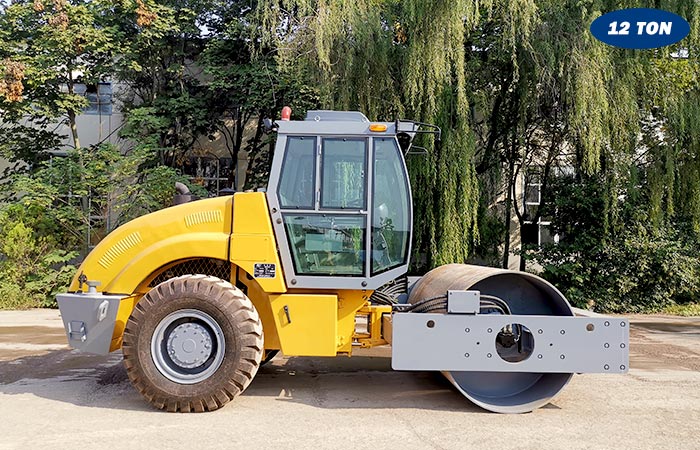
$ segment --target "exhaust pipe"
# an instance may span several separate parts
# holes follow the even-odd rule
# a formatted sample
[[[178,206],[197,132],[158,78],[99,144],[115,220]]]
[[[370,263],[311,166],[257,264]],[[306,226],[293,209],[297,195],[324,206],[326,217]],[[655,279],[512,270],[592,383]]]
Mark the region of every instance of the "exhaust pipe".
[[[175,182],[175,189],[176,193],[173,198],[173,205],[177,205],[187,203],[195,200],[195,196],[191,193],[189,189],[185,184],[180,182]]]

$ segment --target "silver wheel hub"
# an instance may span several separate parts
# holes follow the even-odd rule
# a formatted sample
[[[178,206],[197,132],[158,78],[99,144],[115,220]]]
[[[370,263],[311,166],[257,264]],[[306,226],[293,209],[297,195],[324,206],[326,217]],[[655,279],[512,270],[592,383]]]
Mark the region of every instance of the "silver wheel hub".
[[[151,351],[153,362],[160,373],[171,381],[181,384],[194,384],[205,380],[215,373],[223,361],[225,350],[225,339],[220,325],[207,313],[193,309],[187,309],[174,312],[165,317],[155,328],[151,342]]]
[[[211,335],[205,327],[197,323],[187,323],[179,325],[170,333],[167,343],[167,349],[170,356],[174,363],[183,368],[194,368],[200,366],[208,360],[212,353],[212,340]]]

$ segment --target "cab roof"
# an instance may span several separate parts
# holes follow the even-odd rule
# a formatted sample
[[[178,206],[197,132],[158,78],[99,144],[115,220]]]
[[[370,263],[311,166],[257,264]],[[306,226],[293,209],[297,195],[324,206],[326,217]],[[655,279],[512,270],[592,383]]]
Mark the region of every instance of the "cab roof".
[[[318,110],[309,110],[304,121],[281,120],[275,121],[278,128],[277,133],[287,135],[325,135],[348,136],[373,136],[378,137],[395,136],[396,132],[396,122],[370,122],[365,115],[357,111],[340,111]],[[371,124],[383,124],[387,126],[386,131],[380,132],[374,132],[369,129]]]

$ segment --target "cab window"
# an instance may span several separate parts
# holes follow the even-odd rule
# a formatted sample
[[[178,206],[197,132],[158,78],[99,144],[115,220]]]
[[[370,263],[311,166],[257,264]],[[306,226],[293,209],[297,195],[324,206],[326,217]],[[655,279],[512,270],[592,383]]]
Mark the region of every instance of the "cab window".
[[[334,138],[325,138],[322,145],[322,163],[321,208],[326,209],[365,209],[366,161],[366,139]]]
[[[281,208],[304,209],[314,209],[316,137],[288,137],[278,190]]]
[[[292,252],[296,274],[304,275],[362,276],[364,272],[366,228],[364,215],[300,214],[289,213],[283,216],[290,248]]]

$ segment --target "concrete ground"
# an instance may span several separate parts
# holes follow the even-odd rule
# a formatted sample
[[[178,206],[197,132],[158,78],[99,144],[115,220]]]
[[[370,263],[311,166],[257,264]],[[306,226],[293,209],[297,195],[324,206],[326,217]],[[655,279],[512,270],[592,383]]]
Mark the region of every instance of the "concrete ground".
[[[700,318],[633,317],[631,331],[631,369],[628,375],[579,375],[546,407],[524,415],[499,415],[483,411],[463,398],[442,377],[427,373],[393,372],[386,350],[349,358],[277,358],[261,369],[246,393],[221,410],[206,414],[168,414],[151,409],[128,382],[118,354],[102,357],[82,355],[68,349],[58,312],[49,309],[20,312],[0,312],[0,449],[170,448],[291,449],[463,449],[470,448],[517,449],[700,449]]]

